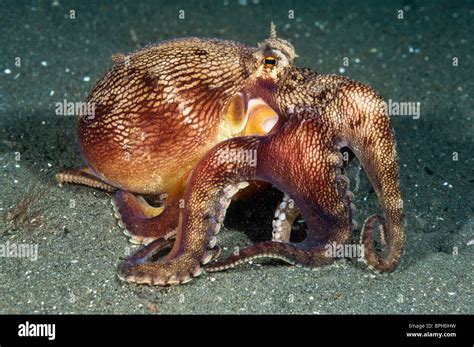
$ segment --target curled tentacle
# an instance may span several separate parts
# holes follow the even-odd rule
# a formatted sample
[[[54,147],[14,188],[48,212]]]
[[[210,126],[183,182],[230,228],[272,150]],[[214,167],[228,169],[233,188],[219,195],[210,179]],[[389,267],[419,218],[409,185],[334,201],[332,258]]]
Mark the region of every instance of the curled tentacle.
[[[263,177],[288,192],[299,197],[297,204],[309,226],[308,239],[300,244],[288,244],[280,245],[273,242],[254,245],[227,259],[213,264],[206,269],[210,271],[216,271],[228,268],[245,261],[259,257],[277,257],[292,263],[314,266],[331,262],[321,254],[321,246],[332,241],[343,244],[349,239],[345,224],[341,224],[345,219],[351,223],[350,229],[355,229],[355,224],[351,217],[355,207],[352,203],[352,193],[348,191],[349,183],[344,175],[335,175],[332,168],[341,166],[340,149],[345,146],[349,147],[359,159],[367,174],[378,196],[384,217],[371,216],[363,228],[361,238],[364,249],[365,260],[370,267],[378,271],[392,272],[399,263],[403,247],[404,235],[403,231],[402,202],[399,191],[395,144],[389,120],[383,109],[381,100],[369,87],[344,79],[332,90],[321,97],[320,115],[309,114],[302,112],[294,116],[281,132],[268,142],[274,144],[272,151],[266,152],[269,157],[268,164],[262,172]],[[377,220],[382,221],[381,238],[384,249],[380,252],[375,249],[373,242],[373,233],[374,225]],[[343,200],[342,205],[347,208],[347,216],[338,212],[337,202]],[[334,185],[335,181],[336,192],[325,191],[326,187]],[[286,157],[287,165],[280,164]],[[297,136],[284,136],[286,132]],[[291,125],[298,122],[298,126]]]
[[[266,181],[292,196],[308,226],[307,238],[302,243],[263,242],[250,246],[225,260],[212,263],[206,267],[206,271],[218,271],[232,267],[242,262],[261,257],[278,258],[293,264],[316,266],[329,264],[339,256],[327,251],[329,244],[345,245],[350,240],[352,229],[352,213],[354,208],[347,178],[339,174],[342,166],[340,148],[347,145],[360,160],[379,198],[384,217],[370,217],[362,231],[362,242],[365,247],[365,259],[370,266],[380,271],[393,271],[398,264],[403,246],[402,209],[399,190],[395,148],[392,131],[388,118],[382,110],[378,96],[367,87],[346,80],[330,93],[326,94],[329,99],[320,110],[320,114],[304,111],[298,113],[279,131],[264,137],[235,138],[222,143],[210,151],[199,163],[193,171],[185,196],[187,204],[180,218],[177,238],[172,250],[165,258],[155,263],[133,261],[125,264],[120,271],[124,280],[141,283],[150,283],[162,285],[184,283],[201,272],[202,267],[216,257],[215,244],[215,235],[224,219],[226,209],[240,182],[248,180],[259,180]],[[258,155],[254,166],[245,161],[233,160],[228,151],[256,151]],[[373,242],[373,231],[376,220],[382,221],[382,242],[385,246],[381,252],[376,251]]]
[[[300,207],[301,213],[308,225],[308,235],[306,239],[300,243],[267,241],[258,243],[245,248],[223,260],[214,262],[204,269],[208,272],[214,272],[229,269],[245,262],[261,258],[268,258],[279,259],[291,264],[312,267],[328,265],[338,258],[328,251],[328,245],[334,244],[341,245],[345,245],[350,239],[351,234],[350,221],[350,207],[342,200],[337,198],[338,191],[334,189],[334,185],[328,185],[324,190],[323,194],[327,196],[333,194],[329,201],[335,201],[335,205],[327,209],[322,204],[315,210],[314,205],[303,200],[296,200],[296,205]]]
[[[185,184],[185,175],[179,179],[177,183],[167,192],[167,196],[163,207],[153,207],[142,197],[136,197],[133,193],[121,190],[118,190],[115,194],[112,203],[116,217],[120,226],[124,229],[125,234],[129,236],[131,243],[146,244],[156,239],[163,238],[167,238],[176,235],[180,210],[180,202],[183,197]]]
[[[332,127],[339,143],[339,147],[347,146],[352,150],[361,163],[377,195],[384,216],[372,216],[366,222],[362,230],[361,242],[364,246],[365,260],[370,268],[378,271],[387,272],[393,271],[400,262],[404,242],[402,202],[399,189],[396,148],[390,121],[384,109],[382,99],[368,87],[348,80],[340,88],[333,98],[325,106],[324,112],[321,113],[321,119]],[[380,252],[376,250],[373,244],[373,226],[378,219],[382,224],[382,231],[381,240],[385,241],[384,249]]]
[[[322,131],[325,125],[315,117],[305,123],[300,120],[290,121],[279,133],[267,138],[258,149],[257,179],[268,181],[281,190],[292,196],[308,226],[307,236],[305,240],[300,243],[288,242],[263,242],[252,245],[244,249],[224,260],[215,262],[206,267],[208,272],[224,270],[253,259],[260,258],[279,258],[289,263],[312,267],[330,264],[337,258],[334,254],[328,251],[328,244],[346,244],[351,236],[350,222],[351,218],[350,206],[345,199],[348,183],[344,176],[336,175],[342,164],[333,143],[326,138],[327,131]]]
[[[151,206],[141,197],[137,197],[132,193],[120,190],[116,190],[112,202],[112,206],[119,225],[123,230],[126,235],[130,237],[130,242],[137,244],[146,244],[156,239],[163,238],[168,238],[176,235],[177,223],[179,212],[178,206],[170,207],[169,203],[165,208],[161,207],[157,208]]]
[[[145,247],[137,257],[133,256],[120,266],[119,276],[123,281],[158,285],[170,285],[190,282],[192,278],[200,275],[202,271],[202,266],[207,264],[219,255],[220,250],[216,246],[216,237],[225,218],[225,213],[233,195],[248,185],[245,179],[253,179],[255,175],[255,167],[251,165],[252,161],[239,160],[238,151],[243,149],[250,151],[259,143],[259,138],[248,137],[236,139],[232,142],[226,141],[215,147],[206,158],[198,163],[190,180],[185,195],[186,205],[179,217],[178,233],[172,251],[162,259],[156,262],[146,262],[150,254],[155,252],[155,248],[162,247],[158,240]],[[210,175],[211,171],[214,175]]]

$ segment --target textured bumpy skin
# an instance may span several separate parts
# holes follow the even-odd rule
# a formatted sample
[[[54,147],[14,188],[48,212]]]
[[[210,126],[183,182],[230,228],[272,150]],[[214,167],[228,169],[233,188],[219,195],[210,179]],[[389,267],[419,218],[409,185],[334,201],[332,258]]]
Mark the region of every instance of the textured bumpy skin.
[[[281,223],[275,222],[276,242],[258,243],[225,260],[209,264],[206,271],[224,270],[249,259],[260,257],[281,258],[291,263],[312,266],[324,265],[334,261],[322,251],[327,243],[347,244],[353,227],[351,198],[346,177],[340,174],[342,147],[349,147],[360,160],[379,198],[383,215],[369,217],[362,231],[361,241],[365,247],[365,259],[369,266],[379,271],[393,271],[399,262],[403,246],[402,209],[398,185],[395,144],[388,118],[383,111],[380,98],[367,87],[339,76],[326,76],[292,65],[296,55],[290,43],[276,37],[273,25],[269,38],[254,48],[230,41],[192,38],[167,41],[127,55],[117,54],[113,56],[114,65],[95,86],[86,101],[95,107],[93,114],[81,114],[78,119],[78,139],[87,167],[62,170],[57,176],[58,182],[83,184],[115,193],[113,203],[119,223],[134,242],[148,244],[121,265],[119,277],[129,282],[163,285],[185,283],[200,274],[204,266],[219,257],[216,237],[232,197],[251,180],[267,181],[285,192],[296,204],[309,227],[308,238],[299,244],[289,243],[289,228],[298,211],[287,208],[285,200],[277,212],[287,211],[286,233],[281,233]],[[374,247],[373,232],[377,222],[383,225],[380,237],[384,249],[378,252]],[[167,196],[163,207],[154,207],[137,194],[163,198]],[[153,255],[167,247],[176,239],[170,254],[156,262],[149,261]],[[257,162],[237,160],[242,152],[247,153],[257,152]]]
[[[317,266],[331,263],[335,259],[326,255],[325,246],[330,243],[345,244],[350,240],[352,232],[352,193],[348,191],[349,183],[347,177],[341,175],[342,159],[340,152],[341,147],[349,147],[359,159],[378,197],[384,217],[375,215],[368,218],[362,230],[361,241],[365,248],[365,260],[370,267],[378,271],[389,272],[394,270],[399,263],[404,243],[402,204],[399,190],[395,143],[389,120],[384,111],[382,101],[378,95],[366,86],[339,76],[326,76],[300,70],[300,74],[294,77],[295,83],[287,82],[275,93],[280,100],[287,100],[289,120],[281,129],[267,136],[234,138],[217,145],[199,162],[193,171],[185,195],[186,204],[180,219],[177,238],[173,248],[167,256],[157,262],[146,262],[161,247],[163,243],[150,244],[141,250],[139,255],[129,259],[120,267],[120,277],[124,281],[157,285],[186,283],[201,273],[202,267],[217,256],[216,236],[224,219],[226,209],[233,194],[245,187],[248,180],[261,180],[269,182],[289,195],[299,208],[308,226],[308,236],[302,243],[268,241],[255,244],[224,260],[208,264],[205,271],[217,271],[229,268],[247,260],[262,257],[279,258],[293,264]],[[222,158],[238,158],[228,154],[248,152],[257,152],[257,161],[229,160],[222,162]],[[384,247],[382,251],[375,250],[373,235],[375,224],[378,220],[382,225],[380,238]],[[302,93],[293,93],[298,88]]]
[[[86,101],[96,105],[95,117],[84,115],[78,119],[78,136],[83,155],[98,177],[114,186],[142,194],[154,194],[169,191],[183,175],[187,174],[197,160],[218,141],[218,129],[224,107],[233,95],[244,88],[246,80],[250,75],[249,66],[253,65],[253,50],[240,44],[228,41],[193,39],[171,40],[139,51],[125,57],[117,58],[113,67],[96,85]]]
[[[232,41],[192,38],[171,40],[147,47],[129,55],[117,54],[112,57],[114,65],[96,84],[86,100],[91,105],[95,107],[93,114],[85,113],[78,117],[77,133],[81,151],[87,168],[62,170],[57,176],[59,183],[77,183],[116,192],[113,203],[119,223],[134,243],[147,243],[157,238],[174,236],[177,225],[181,201],[189,174],[196,163],[215,144],[235,136],[266,134],[280,126],[285,120],[283,106],[278,104],[275,93],[279,84],[283,84],[290,70],[297,73],[292,64],[295,55],[293,47],[287,41],[277,38],[273,25],[270,37],[254,48]],[[155,210],[144,201],[138,201],[134,194],[157,196],[163,194],[169,195],[163,207]]]

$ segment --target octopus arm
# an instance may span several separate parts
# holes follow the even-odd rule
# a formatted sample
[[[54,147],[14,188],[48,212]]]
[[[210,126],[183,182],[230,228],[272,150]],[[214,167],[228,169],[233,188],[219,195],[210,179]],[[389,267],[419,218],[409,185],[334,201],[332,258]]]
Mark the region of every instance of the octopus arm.
[[[162,240],[156,240],[125,261],[119,269],[119,277],[123,280],[140,284],[161,285],[185,284],[202,273],[202,266],[207,264],[216,257],[220,252],[216,245],[216,237],[224,220],[226,210],[231,201],[232,196],[249,184],[245,180],[255,178],[255,169],[237,160],[231,160],[239,148],[240,142],[244,143],[244,148],[250,150],[260,142],[262,138],[254,137],[243,137],[235,139],[237,144],[232,141],[226,141],[219,144],[199,162],[194,170],[185,193],[185,205],[180,214],[176,240],[170,253],[157,262],[147,262],[157,251],[162,250],[165,244]]]
[[[354,153],[361,163],[377,195],[384,216],[372,215],[366,221],[362,229],[361,242],[364,246],[365,261],[369,267],[378,272],[389,272],[394,270],[399,264],[403,250],[404,241],[403,220],[403,202],[400,195],[396,148],[393,131],[390,120],[385,111],[382,100],[372,89],[359,83],[348,81],[339,88],[321,115],[322,121],[327,123],[333,130],[335,138],[341,147],[347,145]],[[383,248],[380,252],[374,245],[374,228],[377,222],[381,223],[380,240]]]

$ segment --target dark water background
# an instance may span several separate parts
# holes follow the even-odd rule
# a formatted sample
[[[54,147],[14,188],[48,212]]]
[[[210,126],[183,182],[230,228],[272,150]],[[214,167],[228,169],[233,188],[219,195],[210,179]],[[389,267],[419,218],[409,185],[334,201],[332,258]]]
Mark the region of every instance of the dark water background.
[[[473,239],[473,108],[473,41],[474,1],[237,1],[111,2],[113,1],[1,1],[0,6],[0,213],[5,214],[0,223],[0,242],[25,242],[39,245],[39,261],[6,258],[0,259],[0,313],[149,312],[149,305],[156,302],[159,313],[233,312],[278,313],[472,313],[473,247],[466,244]],[[279,35],[293,43],[299,56],[295,63],[323,73],[338,73],[370,85],[388,100],[420,102],[420,117],[392,116],[399,153],[401,187],[405,205],[407,244],[402,265],[396,273],[382,277],[375,276],[363,267],[346,261],[314,271],[273,264],[263,266],[247,265],[233,271],[200,278],[189,285],[176,288],[152,288],[123,285],[115,278],[115,268],[130,246],[116,225],[106,194],[81,187],[56,188],[53,177],[59,167],[82,165],[75,143],[75,118],[54,115],[55,103],[63,100],[82,101],[93,84],[111,64],[110,55],[119,52],[126,53],[150,43],[172,38],[194,36],[230,39],[253,45],[267,37],[270,20],[274,21]],[[272,210],[274,205],[254,206],[239,205],[232,210],[230,231],[221,236],[220,243],[232,250],[232,246],[246,244],[263,211]],[[363,180],[356,199],[359,222],[378,209],[367,182]],[[30,204],[24,220],[13,222],[4,216],[27,195],[46,190],[45,194]],[[21,58],[21,67],[15,66],[16,57]],[[179,19],[179,10],[184,10],[185,19]],[[75,19],[69,18],[70,9],[75,11]],[[294,11],[294,19],[289,18],[289,10]],[[348,58],[349,66],[343,66],[344,58]],[[453,58],[458,58],[458,65],[453,67]],[[402,9],[403,19],[396,18]]]

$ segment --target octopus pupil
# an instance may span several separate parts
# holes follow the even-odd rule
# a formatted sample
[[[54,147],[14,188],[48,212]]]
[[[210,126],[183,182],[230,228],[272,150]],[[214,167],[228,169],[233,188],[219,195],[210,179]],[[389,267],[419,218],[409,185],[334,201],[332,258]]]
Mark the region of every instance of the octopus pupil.
[[[276,64],[276,60],[271,58],[269,59],[265,59],[265,64],[268,65],[274,65]]]

